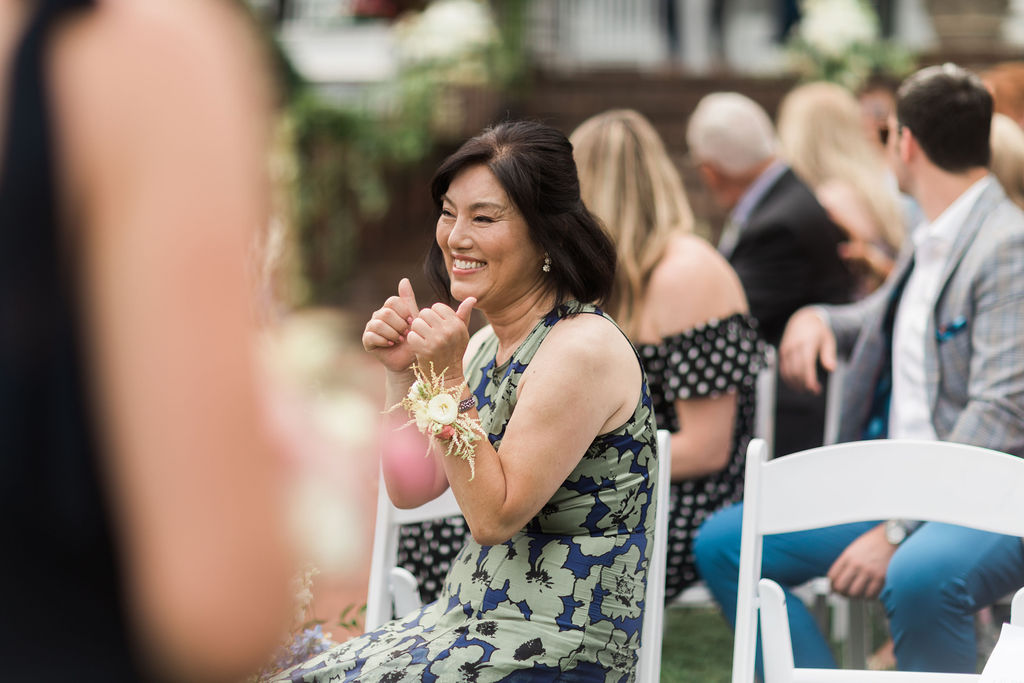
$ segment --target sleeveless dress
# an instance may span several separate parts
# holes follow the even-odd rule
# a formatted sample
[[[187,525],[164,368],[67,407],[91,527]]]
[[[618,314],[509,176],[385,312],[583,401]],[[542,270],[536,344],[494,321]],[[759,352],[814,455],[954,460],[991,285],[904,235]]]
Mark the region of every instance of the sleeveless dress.
[[[674,402],[691,398],[712,398],[734,390],[737,395],[737,408],[729,462],[723,470],[705,477],[673,483],[670,492],[669,522],[665,596],[668,603],[698,579],[692,552],[694,536],[702,523],[713,511],[742,499],[746,448],[753,434],[756,402],[756,377],[764,362],[765,343],[760,336],[755,319],[745,314],[736,314],[724,319],[712,319],[687,331],[663,339],[658,344],[636,344],[648,379],[657,425],[672,432],[679,431],[680,426]],[[468,529],[462,516],[406,525],[400,529],[398,562],[417,578],[420,595],[424,602],[436,599],[455,555],[468,538]]]
[[[749,315],[737,313],[724,319],[712,319],[687,331],[664,338],[658,344],[636,344],[648,378],[658,427],[674,433],[687,426],[680,425],[674,402],[680,400],[718,397],[733,390],[737,395],[737,407],[729,461],[724,469],[706,476],[671,483],[670,497],[665,599],[670,602],[684,589],[698,580],[693,554],[693,540],[703,521],[715,510],[742,500],[746,449],[753,435],[756,401],[756,378],[764,363],[764,343],[759,334],[756,320]]]
[[[74,230],[58,221],[58,177],[45,65],[53,24],[72,11],[84,10],[93,4],[85,0],[41,0],[30,4],[33,13],[11,58],[9,88],[3,99],[8,110],[0,171],[0,549],[0,679],[7,681],[141,681],[126,623],[117,556],[101,475],[83,348],[74,255],[81,252],[74,243]]]
[[[633,415],[620,428],[597,437],[576,467],[542,510],[506,543],[485,547],[470,539],[458,552],[438,600],[377,630],[340,645],[283,674],[283,681],[424,681],[455,682],[531,681],[630,682],[634,677],[644,611],[645,590],[654,520],[657,472],[655,428],[646,381]],[[506,363],[496,365],[497,338],[489,338],[471,360],[468,382],[477,401],[481,422],[492,445],[500,451],[503,432],[516,406],[516,389],[525,370],[551,328],[568,315],[604,314],[593,305],[571,302],[559,306],[543,318]]]

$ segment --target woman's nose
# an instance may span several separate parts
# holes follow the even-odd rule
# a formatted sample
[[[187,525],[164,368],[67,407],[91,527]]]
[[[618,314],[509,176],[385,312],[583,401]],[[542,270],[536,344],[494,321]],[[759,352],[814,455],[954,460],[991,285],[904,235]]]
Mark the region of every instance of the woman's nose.
[[[447,244],[451,247],[465,246],[469,240],[469,219],[459,216],[454,222],[451,231],[448,236]]]

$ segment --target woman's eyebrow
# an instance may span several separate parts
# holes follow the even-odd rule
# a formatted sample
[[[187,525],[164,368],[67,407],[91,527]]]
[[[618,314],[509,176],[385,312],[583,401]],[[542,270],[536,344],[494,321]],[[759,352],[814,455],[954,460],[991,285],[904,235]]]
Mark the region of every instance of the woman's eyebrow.
[[[469,211],[484,210],[490,209],[491,210],[503,211],[507,209],[507,205],[495,202],[485,201],[478,201],[480,202],[475,202],[469,206]],[[447,202],[454,205],[455,203],[445,194],[441,196],[442,202]]]

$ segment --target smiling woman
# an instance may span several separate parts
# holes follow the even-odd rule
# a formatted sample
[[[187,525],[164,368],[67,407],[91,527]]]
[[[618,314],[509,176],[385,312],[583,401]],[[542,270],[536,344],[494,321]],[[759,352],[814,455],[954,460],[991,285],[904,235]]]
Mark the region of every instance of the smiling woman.
[[[630,681],[635,676],[653,520],[653,490],[657,472],[654,419],[639,360],[630,343],[598,306],[611,290],[615,249],[581,201],[571,146],[561,132],[536,123],[510,121],[468,141],[438,169],[431,188],[440,215],[427,265],[443,301],[421,310],[407,278],[367,323],[362,343],[386,368],[389,406],[410,395],[427,402],[443,392],[458,400],[459,419],[478,424],[487,438],[467,439],[470,458],[448,457],[447,433],[429,415],[416,423],[428,437],[410,447],[408,439],[386,443],[381,462],[389,497],[400,507],[419,506],[451,487],[471,533],[448,572],[438,601],[323,654],[287,674],[293,680],[324,680],[347,675],[364,681],[419,680],[505,681],[528,669],[531,680]],[[471,338],[466,324],[473,306],[481,309],[490,324]],[[408,418],[390,413],[386,429],[403,425]]]

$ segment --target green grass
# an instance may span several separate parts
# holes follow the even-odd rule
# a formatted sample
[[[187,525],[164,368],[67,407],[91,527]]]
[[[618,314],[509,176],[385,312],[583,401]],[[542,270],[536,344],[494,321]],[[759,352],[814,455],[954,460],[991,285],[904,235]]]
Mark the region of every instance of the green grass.
[[[665,629],[663,637],[661,671],[661,683],[725,683],[730,681],[733,635],[727,623],[717,610],[670,607],[665,610]]]

